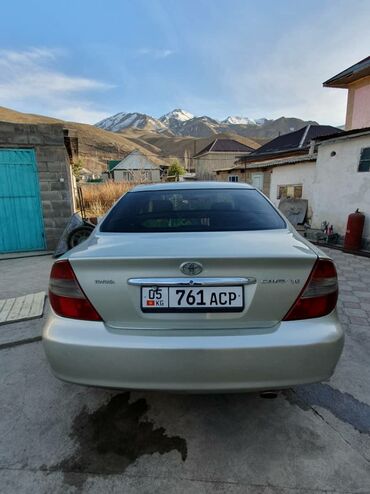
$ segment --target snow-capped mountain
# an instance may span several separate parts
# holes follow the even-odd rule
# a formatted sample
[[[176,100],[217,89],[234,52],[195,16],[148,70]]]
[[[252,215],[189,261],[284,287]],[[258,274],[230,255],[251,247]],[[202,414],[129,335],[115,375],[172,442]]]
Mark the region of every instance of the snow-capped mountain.
[[[264,118],[252,119],[248,117],[234,116],[228,116],[228,117],[221,122],[221,123],[233,125],[262,125],[268,120]]]
[[[195,118],[193,114],[181,109],[174,109],[174,110],[160,117],[159,121],[165,125],[169,130],[175,134],[181,134],[181,130],[183,126],[186,122],[190,121]]]
[[[267,121],[268,123],[268,119],[264,117],[256,119],[255,120],[256,124],[259,125],[264,125]]]
[[[277,136],[294,130],[298,130],[306,125],[310,123],[317,124],[317,122],[309,121],[304,121],[300,119],[294,118],[281,117],[275,120],[263,118],[251,119],[247,117],[237,116],[230,116],[221,121],[205,116],[197,117],[186,111],[181,109],[176,109],[162,116],[158,119],[148,115],[140,113],[118,113],[97,123],[96,126],[110,131],[117,132],[132,128],[148,131],[177,136],[208,137],[218,134],[232,133],[247,137],[265,139],[271,139]]]
[[[178,121],[180,122],[184,122],[193,118],[194,118],[194,115],[189,112],[186,111],[181,109],[175,109],[170,112],[160,117],[159,119],[162,123],[167,124],[173,119]]]
[[[161,122],[157,119],[148,115],[140,113],[128,113],[120,112],[97,123],[96,126],[110,131],[117,132],[127,128],[134,128],[141,129],[158,131],[162,131],[167,130],[167,126]]]
[[[234,125],[238,125],[242,124],[247,125],[251,124],[255,125],[255,121],[250,119],[246,117],[236,116],[228,116],[227,118],[222,121],[222,123]]]
[[[96,123],[95,126],[106,130],[115,131],[119,130],[118,127],[119,127],[119,123],[124,120],[127,113],[123,112],[121,112],[106,118]]]

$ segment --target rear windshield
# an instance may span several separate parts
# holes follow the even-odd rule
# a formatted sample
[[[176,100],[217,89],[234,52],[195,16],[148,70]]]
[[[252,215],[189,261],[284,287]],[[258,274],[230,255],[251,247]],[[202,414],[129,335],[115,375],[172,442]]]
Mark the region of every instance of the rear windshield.
[[[186,232],[209,231],[236,231],[282,229],[286,227],[285,222],[271,205],[257,190],[251,189],[184,189],[178,190],[131,192],[123,196],[106,217],[101,226],[100,231],[105,232]]]

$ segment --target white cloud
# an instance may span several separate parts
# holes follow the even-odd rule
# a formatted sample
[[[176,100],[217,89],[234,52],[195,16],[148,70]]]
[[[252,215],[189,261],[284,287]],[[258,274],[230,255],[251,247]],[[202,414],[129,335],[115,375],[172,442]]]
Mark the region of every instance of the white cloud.
[[[353,2],[338,2],[327,3],[316,15],[315,22],[310,22],[304,18],[289,29],[281,32],[274,45],[267,48],[264,53],[259,52],[258,57],[246,56],[245,47],[241,46],[234,50],[232,59],[237,61],[238,65],[232,64],[224,64],[225,55],[218,53],[213,62],[219,66],[224,94],[233,94],[234,105],[239,113],[253,117],[266,116],[276,118],[282,116],[295,116],[307,119],[314,119],[322,123],[339,124],[344,123],[345,117],[347,90],[323,88],[324,81],[367,56],[370,43],[370,31],[367,26],[370,13],[370,3],[358,2],[355,9]]]
[[[91,104],[83,98],[87,91],[106,90],[113,87],[104,82],[77,76],[69,75],[55,69],[54,65],[60,55],[60,51],[41,48],[31,48],[23,51],[5,50],[0,50],[0,105],[19,108],[28,107],[42,107],[43,111],[53,115],[74,115],[82,117],[81,121],[91,123],[96,122],[99,118],[95,118],[96,114],[100,117],[103,113],[91,108]],[[75,111],[71,111],[74,107]]]
[[[161,59],[166,58],[176,53],[172,50],[168,49],[162,49],[146,48],[142,48],[137,51],[137,54],[143,56],[148,56],[157,59]]]

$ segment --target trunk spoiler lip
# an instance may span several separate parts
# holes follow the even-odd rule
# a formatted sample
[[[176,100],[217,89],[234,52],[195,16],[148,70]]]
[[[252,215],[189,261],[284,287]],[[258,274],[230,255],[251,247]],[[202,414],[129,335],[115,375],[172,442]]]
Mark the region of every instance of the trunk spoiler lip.
[[[248,285],[256,284],[257,281],[255,277],[201,277],[197,278],[175,277],[169,278],[131,278],[127,280],[127,284],[135,286],[210,286],[225,286]]]

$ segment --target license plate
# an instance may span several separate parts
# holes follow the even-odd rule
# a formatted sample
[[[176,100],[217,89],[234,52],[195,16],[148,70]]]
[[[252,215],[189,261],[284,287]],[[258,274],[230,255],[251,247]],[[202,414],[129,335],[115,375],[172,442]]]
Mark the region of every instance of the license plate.
[[[176,286],[174,287],[142,287],[141,296],[141,307],[143,311],[148,312],[239,312],[243,310],[244,306],[244,292],[242,286],[202,287],[188,287]]]

